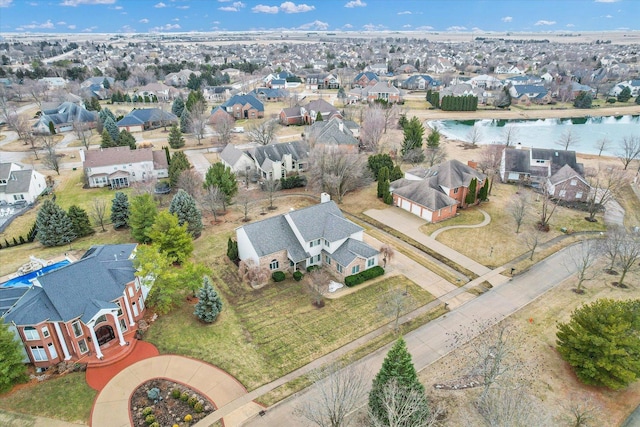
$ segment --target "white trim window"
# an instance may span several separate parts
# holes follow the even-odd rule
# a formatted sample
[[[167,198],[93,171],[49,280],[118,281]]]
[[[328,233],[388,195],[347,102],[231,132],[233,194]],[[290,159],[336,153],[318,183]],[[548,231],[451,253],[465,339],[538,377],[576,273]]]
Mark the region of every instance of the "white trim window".
[[[338,273],[343,273],[343,268],[340,264],[336,264],[336,269]]]
[[[118,310],[117,315],[118,317],[123,315],[122,306],[121,308],[121,303],[118,301],[117,301],[114,303],[118,306]]]
[[[359,273],[360,269],[360,266],[358,265],[354,265],[352,268],[351,274],[355,274]]]
[[[41,331],[44,338],[48,338],[50,335],[50,333],[47,326],[46,325],[42,327]]]
[[[279,261],[275,259],[274,259],[270,262],[269,266],[270,270],[277,270],[279,267]]]
[[[125,319],[119,319],[120,326],[122,331],[124,332],[128,330]]]
[[[83,339],[79,341],[78,342],[78,346],[81,354],[87,353],[88,352],[88,348],[85,340]]]
[[[34,361],[38,362],[47,361],[47,355],[45,350],[43,346],[31,346],[30,349]]]
[[[375,259],[373,258],[371,258],[367,260],[367,268],[373,267],[375,263]]]
[[[38,340],[40,339],[40,335],[38,333],[37,329],[33,327],[25,327],[23,330],[26,340]]]
[[[49,353],[51,357],[51,359],[56,359],[58,356],[57,352],[53,343],[49,343],[48,346]]]
[[[81,336],[83,335],[83,331],[79,321],[76,321],[72,323],[72,327],[74,334],[76,338]]]

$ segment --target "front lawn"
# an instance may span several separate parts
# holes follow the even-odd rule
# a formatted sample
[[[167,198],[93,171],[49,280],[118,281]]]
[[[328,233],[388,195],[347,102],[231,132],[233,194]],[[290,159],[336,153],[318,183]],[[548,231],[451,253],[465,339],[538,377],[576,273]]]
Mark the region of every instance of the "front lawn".
[[[92,406],[97,393],[85,383],[85,373],[76,372],[42,382],[20,388],[16,391],[7,395],[0,396],[0,409],[21,413],[53,418],[71,422],[80,422],[88,425]]]
[[[389,322],[379,308],[383,294],[391,286],[409,290],[413,300],[404,312],[408,312],[433,300],[433,296],[402,276],[385,279],[338,299],[326,300],[325,308],[317,309],[311,303],[311,299],[303,284],[290,279],[284,282],[270,284],[259,290],[253,290],[239,282],[231,266],[221,263],[214,271],[216,287],[224,294],[225,307],[219,320],[214,325],[204,325],[198,322],[192,314],[193,308],[186,305],[172,313],[161,317],[153,324],[145,338],[158,347],[162,353],[178,353],[207,361],[227,371],[237,378],[250,390],[271,381],[324,355]]]

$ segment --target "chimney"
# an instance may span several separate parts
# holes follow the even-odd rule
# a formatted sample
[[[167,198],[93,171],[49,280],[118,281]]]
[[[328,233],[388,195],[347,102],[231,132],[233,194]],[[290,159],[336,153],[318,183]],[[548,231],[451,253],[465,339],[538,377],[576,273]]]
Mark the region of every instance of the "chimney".
[[[344,125],[342,121],[339,121],[338,126],[339,126],[339,130],[340,132],[344,132]]]
[[[331,199],[329,194],[324,192],[320,195],[321,203],[325,203],[330,201]]]

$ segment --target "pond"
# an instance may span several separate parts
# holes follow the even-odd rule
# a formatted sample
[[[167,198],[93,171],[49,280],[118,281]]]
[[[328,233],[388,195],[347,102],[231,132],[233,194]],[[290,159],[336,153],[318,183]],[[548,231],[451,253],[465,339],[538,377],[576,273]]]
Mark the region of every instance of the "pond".
[[[509,125],[515,131],[514,144],[519,143],[525,146],[540,148],[558,148],[557,142],[563,135],[570,131],[576,143],[568,149],[587,154],[598,154],[598,143],[603,138],[607,138],[610,142],[609,147],[602,152],[606,155],[616,155],[621,140],[625,137],[635,136],[640,138],[640,115],[625,115],[621,116],[564,118],[504,120],[492,119],[470,120],[446,120],[428,121],[428,126],[438,128],[444,136],[453,139],[469,142],[469,134],[473,126],[480,132],[479,144],[504,143],[505,139],[505,130]]]

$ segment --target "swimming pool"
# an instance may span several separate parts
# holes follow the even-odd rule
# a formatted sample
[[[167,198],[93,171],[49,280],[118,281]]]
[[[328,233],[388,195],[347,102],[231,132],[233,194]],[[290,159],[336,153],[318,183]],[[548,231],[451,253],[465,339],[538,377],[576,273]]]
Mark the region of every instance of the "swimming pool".
[[[0,283],[0,287],[8,288],[11,287],[27,287],[31,285],[30,281],[33,279],[46,273],[60,268],[66,265],[70,264],[70,261],[65,259],[56,263],[46,266],[40,269],[18,277],[14,278],[2,283]]]

